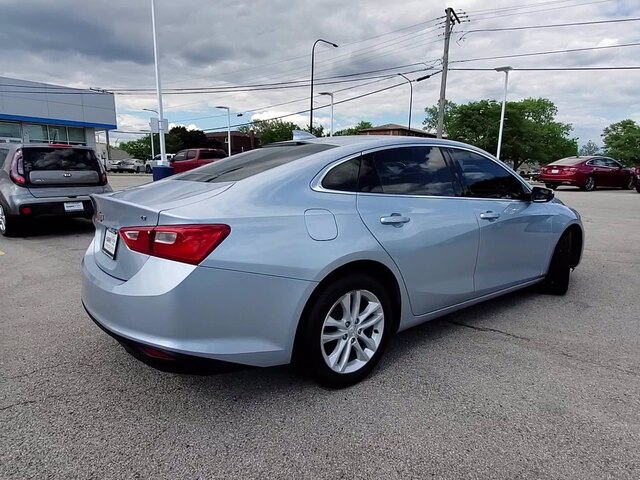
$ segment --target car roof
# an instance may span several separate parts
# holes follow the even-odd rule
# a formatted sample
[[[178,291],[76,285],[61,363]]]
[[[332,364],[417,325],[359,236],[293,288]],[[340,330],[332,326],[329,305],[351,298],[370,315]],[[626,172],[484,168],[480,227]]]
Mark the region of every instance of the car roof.
[[[426,137],[379,135],[352,135],[350,136],[341,136],[310,138],[281,142],[266,145],[262,148],[267,148],[271,146],[291,144],[301,144],[310,143],[332,145],[338,147],[351,147],[374,148],[378,146],[423,143],[426,145],[432,145],[470,148],[481,151],[471,145],[460,142],[445,139],[441,139]]]

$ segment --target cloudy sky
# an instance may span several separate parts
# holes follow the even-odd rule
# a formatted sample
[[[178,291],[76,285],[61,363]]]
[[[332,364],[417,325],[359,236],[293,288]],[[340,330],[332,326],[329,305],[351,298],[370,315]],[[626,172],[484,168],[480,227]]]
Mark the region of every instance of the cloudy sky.
[[[227,104],[232,110],[232,124],[293,114],[290,119],[301,125],[308,123],[308,114],[295,114],[309,109],[309,88],[303,84],[309,77],[311,45],[320,37],[339,44],[339,49],[319,44],[316,50],[316,76],[316,92],[334,91],[336,102],[347,101],[334,107],[336,130],[366,119],[374,124],[407,122],[409,91],[408,84],[353,100],[349,99],[401,83],[398,71],[414,79],[439,69],[443,46],[442,16],[446,5],[456,9],[464,23],[455,26],[451,39],[450,68],[492,68],[510,64],[515,68],[531,68],[640,65],[640,46],[614,47],[640,42],[640,22],[634,21],[564,27],[502,31],[472,31],[511,27],[640,18],[640,0],[400,0],[323,0],[253,0],[156,0],[156,6],[163,87],[174,94],[165,94],[164,101],[168,122],[205,129],[226,128],[227,115],[214,107]],[[141,109],[157,107],[152,90],[155,86],[150,8],[149,0],[113,0],[107,2],[72,0],[0,0],[0,61],[5,76],[77,87],[98,87],[117,91],[118,129],[122,132],[148,130],[148,114]],[[557,103],[560,120],[572,123],[581,144],[590,139],[600,143],[600,134],[606,125],[629,117],[640,122],[640,70],[603,71],[515,71],[510,75],[509,100],[544,96]],[[504,75],[491,71],[451,70],[448,77],[447,98],[459,103],[487,98],[501,99]],[[421,126],[424,107],[437,103],[441,78],[437,75],[414,85],[412,126]],[[479,60],[473,59],[547,51],[615,46],[611,48],[545,55]],[[326,97],[316,96],[314,120],[328,126],[330,115]],[[230,93],[228,87],[266,84],[267,89],[244,88]],[[115,133],[116,140],[132,138],[127,133]],[[190,93],[193,88],[207,88],[206,93]]]

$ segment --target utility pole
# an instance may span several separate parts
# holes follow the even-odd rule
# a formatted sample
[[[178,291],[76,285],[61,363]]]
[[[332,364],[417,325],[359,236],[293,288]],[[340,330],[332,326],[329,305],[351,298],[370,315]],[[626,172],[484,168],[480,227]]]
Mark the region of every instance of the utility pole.
[[[456,23],[462,23],[453,9],[449,7],[445,9],[446,18],[445,25],[445,36],[444,49],[442,63],[442,71],[440,93],[438,107],[437,138],[442,138],[443,132],[444,114],[446,99],[446,87],[448,68],[449,47],[451,31],[451,27]]]

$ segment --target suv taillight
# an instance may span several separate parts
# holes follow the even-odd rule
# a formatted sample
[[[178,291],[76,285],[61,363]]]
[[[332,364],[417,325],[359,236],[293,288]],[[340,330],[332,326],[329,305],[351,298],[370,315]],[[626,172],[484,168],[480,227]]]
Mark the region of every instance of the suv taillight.
[[[129,249],[141,253],[167,259],[196,265],[203,261],[230,233],[231,229],[228,225],[220,224],[213,225],[186,225],[143,227],[125,227],[120,229],[120,234]]]
[[[10,177],[13,182],[18,185],[26,185],[26,179],[24,175],[24,167],[22,153],[19,149],[14,155],[11,163],[10,172]]]

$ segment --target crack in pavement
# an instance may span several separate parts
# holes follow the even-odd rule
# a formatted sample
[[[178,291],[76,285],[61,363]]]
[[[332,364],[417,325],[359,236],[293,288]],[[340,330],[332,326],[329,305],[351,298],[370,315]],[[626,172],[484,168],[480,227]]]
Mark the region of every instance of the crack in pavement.
[[[25,401],[19,402],[3,407],[0,408],[0,411],[2,411],[18,406],[29,404],[37,403],[37,401],[35,400],[27,400]]]
[[[63,366],[73,363],[74,362],[66,361],[68,362],[64,362],[54,365],[41,367],[29,372],[13,376],[7,377],[5,378],[10,379],[15,379],[25,377],[44,370],[54,369]]]
[[[636,377],[640,377],[640,373],[615,365],[603,364],[599,362],[583,358],[574,354],[563,351],[550,348],[546,345],[528,338],[496,329],[492,328],[475,326],[450,320],[446,320],[447,323],[468,328],[474,330],[484,332],[495,333],[520,340],[523,340],[535,345],[545,352],[555,355],[566,357],[581,363],[606,369],[612,370]]]

